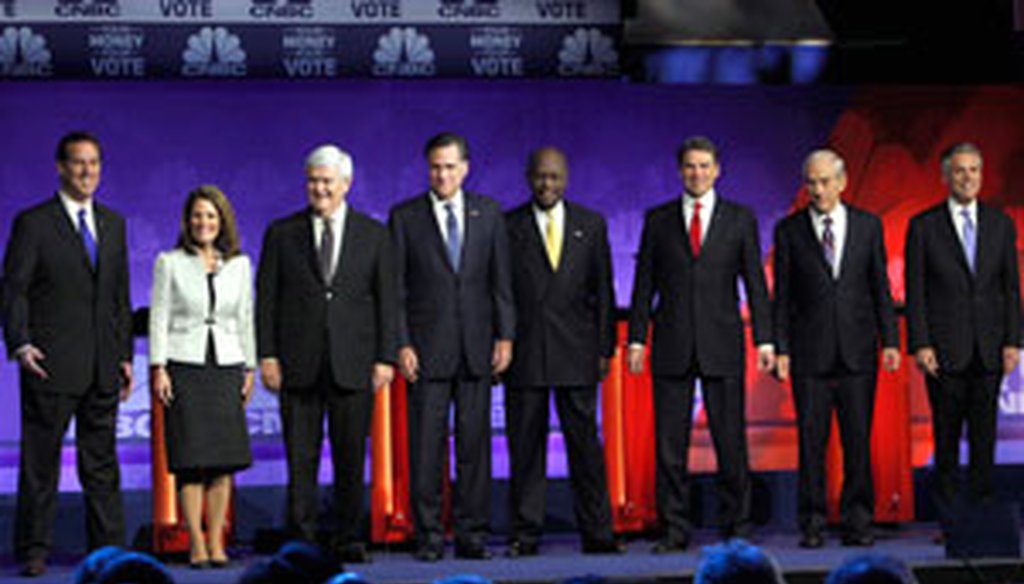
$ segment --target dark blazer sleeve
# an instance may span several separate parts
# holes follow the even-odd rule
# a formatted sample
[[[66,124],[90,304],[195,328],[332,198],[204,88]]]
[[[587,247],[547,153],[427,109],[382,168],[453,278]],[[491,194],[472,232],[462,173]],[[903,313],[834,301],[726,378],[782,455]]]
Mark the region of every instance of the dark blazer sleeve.
[[[925,270],[924,266],[925,256],[923,226],[923,218],[919,216],[911,219],[906,237],[904,258],[905,266],[905,275],[904,279],[908,336],[907,344],[908,352],[913,353],[921,348],[933,346],[928,330],[925,301]]]
[[[1016,243],[1017,235],[1013,221],[1007,218],[1007,228],[1003,243],[1003,283],[1007,304],[1005,312],[1007,316],[1006,332],[1003,347],[1024,346],[1024,332],[1021,325],[1022,312],[1019,267],[1019,262]]]
[[[887,258],[884,243],[884,233],[881,221],[876,216],[869,216],[871,239],[871,260],[870,281],[874,302],[878,334],[884,348],[899,348],[899,338],[898,329],[887,270]]]
[[[790,339],[790,309],[789,305],[791,301],[791,245],[788,231],[789,219],[784,219],[776,225],[774,232],[774,255],[773,260],[775,280],[773,311],[774,339],[776,353],[787,356],[791,352]]]
[[[379,249],[379,255],[374,276],[375,280],[374,285],[376,289],[376,314],[378,337],[378,343],[376,353],[377,362],[384,363],[395,363],[397,359],[397,314],[398,306],[397,297],[398,293],[395,270],[395,258],[390,237],[388,231],[382,231],[382,240]]]
[[[411,346],[411,336],[409,331],[407,315],[407,303],[408,295],[406,285],[407,239],[406,228],[401,209],[393,209],[390,214],[388,224],[392,242],[392,251],[394,259],[394,269],[395,275],[394,279],[396,292],[396,312],[395,316],[396,338],[397,348]]]
[[[20,347],[31,342],[28,328],[29,320],[29,311],[28,290],[38,259],[38,247],[25,215],[21,213],[14,222],[4,261],[3,295],[5,312],[4,317],[4,329],[5,341],[8,353],[12,354]]]
[[[759,239],[759,234],[756,217],[749,210],[744,209],[743,214],[744,218],[742,247],[741,252],[741,267],[744,285],[751,314],[753,337],[755,346],[772,342],[772,336],[771,307],[764,274]]]
[[[641,241],[636,263],[630,310],[628,339],[631,344],[635,343],[644,344],[647,338],[648,326],[651,314],[651,305],[654,293],[653,253],[654,225],[652,214],[648,211],[641,236]]]
[[[257,354],[260,359],[278,357],[277,337],[277,326],[279,267],[280,258],[279,227],[273,223],[265,232],[256,279],[257,297],[256,318],[257,340]]]
[[[512,270],[510,256],[507,230],[503,214],[496,207],[495,214],[493,255],[491,259],[491,278],[492,300],[495,311],[495,335],[498,340],[513,340],[515,336],[515,313],[511,274]]]
[[[597,265],[596,276],[598,311],[598,329],[600,337],[598,347],[603,357],[610,358],[614,355],[616,343],[616,329],[615,312],[616,306],[611,255],[607,232],[607,226],[604,218],[598,215],[596,219],[597,244]]]

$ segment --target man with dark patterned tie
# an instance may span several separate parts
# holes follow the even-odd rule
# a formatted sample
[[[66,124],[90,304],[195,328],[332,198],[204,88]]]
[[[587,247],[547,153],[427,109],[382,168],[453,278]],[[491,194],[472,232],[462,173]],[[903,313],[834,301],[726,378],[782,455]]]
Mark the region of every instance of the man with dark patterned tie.
[[[801,547],[821,548],[826,520],[825,479],[825,456],[833,411],[837,414],[843,449],[844,476],[841,506],[844,545],[868,546],[874,542],[870,528],[874,514],[874,497],[871,472],[870,443],[879,347],[883,347],[883,366],[890,372],[899,367],[898,333],[887,274],[882,224],[877,217],[840,200],[847,183],[844,160],[832,150],[815,150],[804,162],[804,180],[811,203],[784,219],[776,226],[774,256],[775,278],[774,322],[778,378],[791,380],[799,433],[798,521],[802,532]]]

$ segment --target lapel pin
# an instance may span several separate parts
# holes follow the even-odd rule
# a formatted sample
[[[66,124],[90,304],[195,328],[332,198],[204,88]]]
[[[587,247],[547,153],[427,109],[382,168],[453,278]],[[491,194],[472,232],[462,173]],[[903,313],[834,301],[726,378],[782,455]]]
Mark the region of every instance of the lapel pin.
[[[469,215],[472,217],[478,217],[480,214],[479,210],[474,208],[469,210]]]
[[[582,239],[583,237],[583,231],[581,230],[576,230],[573,232],[573,236],[578,239]]]

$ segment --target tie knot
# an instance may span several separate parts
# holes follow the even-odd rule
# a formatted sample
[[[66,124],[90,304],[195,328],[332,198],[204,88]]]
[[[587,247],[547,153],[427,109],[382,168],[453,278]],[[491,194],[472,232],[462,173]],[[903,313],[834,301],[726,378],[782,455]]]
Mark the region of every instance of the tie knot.
[[[702,208],[702,204],[699,200],[695,200],[694,203],[694,210],[695,214],[700,212]]]
[[[86,218],[87,212],[85,208],[84,207],[79,209],[77,214],[78,218],[80,221],[84,221]]]
[[[960,212],[960,213],[965,220],[970,221],[971,219],[971,215],[968,207],[963,207]]]
[[[827,215],[823,218],[823,222],[826,227],[831,227],[834,221],[832,217]]]

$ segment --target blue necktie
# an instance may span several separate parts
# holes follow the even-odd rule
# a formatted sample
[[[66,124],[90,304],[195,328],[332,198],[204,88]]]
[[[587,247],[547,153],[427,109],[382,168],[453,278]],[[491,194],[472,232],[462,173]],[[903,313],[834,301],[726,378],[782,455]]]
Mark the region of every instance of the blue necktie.
[[[461,252],[461,243],[458,222],[454,210],[454,206],[451,202],[444,204],[447,215],[446,219],[447,241],[447,252],[452,267],[455,272],[459,271]]]
[[[78,230],[91,264],[95,269],[97,262],[97,245],[93,235],[89,228],[86,218],[86,210],[83,208],[78,210]]]
[[[976,256],[976,232],[975,227],[968,209],[965,208],[960,211],[963,218],[963,243],[964,251],[971,273],[975,272]]]

